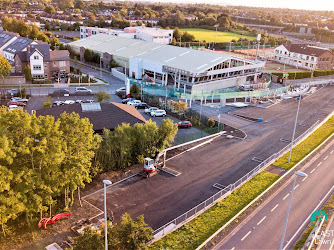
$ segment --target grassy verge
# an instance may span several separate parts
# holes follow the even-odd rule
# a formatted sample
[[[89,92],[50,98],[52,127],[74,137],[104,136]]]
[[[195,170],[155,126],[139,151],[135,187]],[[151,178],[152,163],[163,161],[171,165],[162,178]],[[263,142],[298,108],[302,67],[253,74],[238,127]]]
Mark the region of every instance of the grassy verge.
[[[307,239],[311,232],[314,227],[315,226],[311,225],[309,226],[308,226],[293,249],[296,250],[297,250],[301,249],[304,245]],[[328,219],[329,221],[332,215],[333,217],[334,211],[334,195],[332,195],[326,203],[321,209],[321,210],[325,211],[328,217]],[[324,231],[327,226],[328,222],[326,221],[325,221],[322,227],[322,231],[323,229]]]
[[[293,148],[290,163],[288,163],[288,158],[289,152],[284,155],[275,162],[273,164],[280,167],[285,169],[289,169],[291,168],[319,145],[333,133],[334,133],[334,117],[332,117],[323,125],[319,128],[300,144]]]
[[[207,239],[211,235],[227,222],[241,210],[275,181],[279,178],[279,176],[271,173],[261,172],[251,180],[238,189],[219,203],[185,225],[160,240],[149,246],[149,249],[194,249]]]

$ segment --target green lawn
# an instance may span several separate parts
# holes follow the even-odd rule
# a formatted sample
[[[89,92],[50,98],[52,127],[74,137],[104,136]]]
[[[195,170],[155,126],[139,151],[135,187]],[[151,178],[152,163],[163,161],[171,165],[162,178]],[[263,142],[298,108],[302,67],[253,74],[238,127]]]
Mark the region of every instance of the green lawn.
[[[284,64],[276,63],[275,63],[269,62],[271,63],[266,63],[265,67],[265,71],[270,73],[283,72],[292,73],[292,72],[309,71],[304,69],[298,68],[299,69],[286,65],[285,66],[285,72],[284,69]],[[279,68],[281,70],[276,70]]]
[[[212,30],[190,28],[188,29],[180,29],[180,31],[186,31],[191,34],[194,35],[196,40],[199,40],[209,42],[214,42],[216,37],[216,31]],[[217,41],[215,42],[228,42],[234,39],[234,40],[238,40],[240,38],[246,38],[250,40],[254,40],[257,38],[253,36],[246,36],[234,33],[217,31]]]

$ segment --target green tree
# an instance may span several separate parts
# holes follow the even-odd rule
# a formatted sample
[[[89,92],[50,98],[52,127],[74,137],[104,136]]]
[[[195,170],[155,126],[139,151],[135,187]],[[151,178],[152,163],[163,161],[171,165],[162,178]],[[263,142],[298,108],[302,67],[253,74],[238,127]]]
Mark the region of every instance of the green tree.
[[[93,58],[92,51],[88,49],[85,49],[84,54],[84,60],[87,62],[91,62]]]
[[[51,45],[52,49],[53,48],[57,45],[55,44],[59,45],[60,43],[58,38],[54,36],[53,35],[52,39],[49,40],[51,41],[49,41]]]
[[[10,75],[11,71],[11,67],[9,61],[5,58],[0,55],[0,76],[1,76],[3,80],[3,85],[4,83],[4,78],[9,75]]]
[[[29,64],[27,64],[23,71],[23,72],[25,76],[26,81],[30,81],[32,80],[31,69]]]
[[[181,35],[180,31],[178,27],[176,27],[173,32],[173,36],[176,40],[176,41],[180,40]]]
[[[89,226],[90,227],[85,228],[83,234],[75,238],[74,248],[72,249],[77,250],[84,250],[88,249],[95,250],[103,250],[104,248],[104,244],[103,237],[99,233],[95,231]],[[113,237],[109,235],[109,239],[111,237]]]
[[[207,122],[207,126],[210,128],[211,128],[215,125],[215,121],[211,118],[209,118]]]
[[[140,91],[139,87],[135,84],[133,84],[130,88],[130,97],[138,99],[140,94]]]
[[[52,107],[52,99],[49,95],[43,102],[43,108],[48,108]]]
[[[51,5],[49,5],[44,8],[44,12],[51,14],[55,13],[55,8]]]
[[[111,98],[111,95],[107,93],[103,90],[96,92],[95,95],[97,98],[97,102],[105,102],[103,101],[107,100]]]

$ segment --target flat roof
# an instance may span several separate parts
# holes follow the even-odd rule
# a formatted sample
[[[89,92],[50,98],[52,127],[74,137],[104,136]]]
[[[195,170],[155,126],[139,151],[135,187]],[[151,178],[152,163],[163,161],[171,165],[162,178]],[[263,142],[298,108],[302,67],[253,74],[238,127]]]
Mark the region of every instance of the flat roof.
[[[100,34],[69,43],[70,46],[84,47],[84,48],[93,50],[97,52],[104,53],[106,52],[113,55],[129,59],[129,58],[134,57],[153,62],[165,66],[195,73],[200,73],[232,57],[231,56],[222,54],[185,48],[169,45],[164,45],[140,40],[121,37],[104,34]]]

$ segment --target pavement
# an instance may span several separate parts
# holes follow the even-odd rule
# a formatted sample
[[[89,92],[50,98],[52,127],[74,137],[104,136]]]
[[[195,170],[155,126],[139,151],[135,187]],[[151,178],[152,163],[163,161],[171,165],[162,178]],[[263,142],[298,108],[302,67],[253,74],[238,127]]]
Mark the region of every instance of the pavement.
[[[167,161],[167,167],[182,173],[177,177],[161,172],[157,175],[148,179],[135,178],[121,188],[110,190],[108,194],[108,207],[113,210],[116,222],[118,222],[122,214],[127,212],[133,217],[144,214],[147,224],[156,229],[179,216],[220,191],[212,186],[216,183],[226,186],[236,181],[256,167],[259,163],[251,160],[255,157],[265,159],[284,147],[288,144],[279,140],[282,138],[287,140],[291,138],[298,103],[292,98],[266,109],[251,107],[242,109],[253,117],[260,116],[266,122],[258,123],[252,123],[242,128],[247,134],[246,140],[230,139],[223,137],[217,138],[210,143]],[[308,98],[302,101],[299,115],[298,124],[296,131],[296,138],[316,122],[323,119],[333,111],[334,91],[334,86],[328,86],[314,93]],[[89,197],[88,201],[103,210],[103,194],[98,194]],[[219,109],[213,109],[210,114],[216,117],[220,113]]]
[[[334,160],[334,140],[324,150],[301,170],[309,176],[305,177],[297,177],[296,183],[293,195],[291,208],[284,240],[284,249],[292,249],[299,237],[310,223],[310,216],[312,212],[319,209],[326,201],[334,191],[333,179],[334,173],[334,168],[332,167]],[[221,243],[217,244],[213,249],[279,249],[283,229],[291,193],[294,176],[280,189],[267,201],[253,213],[224,239]]]

